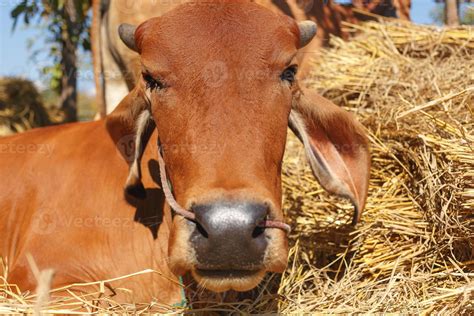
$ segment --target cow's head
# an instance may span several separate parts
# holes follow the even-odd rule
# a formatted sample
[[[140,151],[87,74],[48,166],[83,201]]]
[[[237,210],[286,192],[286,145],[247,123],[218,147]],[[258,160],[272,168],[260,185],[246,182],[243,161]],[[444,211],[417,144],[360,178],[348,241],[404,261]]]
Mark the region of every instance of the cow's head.
[[[354,223],[358,220],[367,195],[369,160],[368,146],[362,127],[350,115],[322,97],[299,86],[294,77],[298,67],[295,56],[299,48],[307,44],[316,33],[316,25],[312,22],[298,23],[288,17],[276,14],[254,3],[230,1],[216,4],[185,4],[161,17],[148,20],[136,28],[128,25],[121,25],[119,32],[124,44],[140,54],[143,75],[136,86],[107,119],[108,130],[115,141],[131,133],[138,133],[137,140],[146,143],[150,129],[156,126],[174,196],[180,205],[196,214],[196,222],[190,221],[180,216],[174,216],[169,249],[170,267],[179,274],[189,271],[202,286],[215,291],[233,289],[241,291],[255,287],[267,271],[282,272],[287,264],[287,239],[284,231],[272,228],[264,229],[258,225],[265,218],[283,220],[282,205],[281,170],[288,125],[304,144],[313,171],[322,186],[329,191],[350,198],[355,206]],[[127,192],[140,196],[144,192],[140,180],[139,161],[144,144],[139,144],[126,186]],[[152,120],[147,129],[148,112]]]

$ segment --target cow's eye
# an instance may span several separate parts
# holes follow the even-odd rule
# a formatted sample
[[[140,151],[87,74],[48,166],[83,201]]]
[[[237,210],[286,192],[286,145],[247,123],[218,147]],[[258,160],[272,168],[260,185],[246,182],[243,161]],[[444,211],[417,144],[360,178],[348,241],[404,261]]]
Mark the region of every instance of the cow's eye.
[[[159,80],[154,78],[149,74],[148,73],[144,73],[142,74],[144,81],[145,79],[147,89],[149,89],[152,91],[156,89],[159,90],[163,89],[165,87],[163,83]]]
[[[297,67],[296,65],[292,65],[290,66],[284,70],[280,77],[282,81],[286,81],[290,83],[291,85],[295,81],[295,77],[297,72]]]

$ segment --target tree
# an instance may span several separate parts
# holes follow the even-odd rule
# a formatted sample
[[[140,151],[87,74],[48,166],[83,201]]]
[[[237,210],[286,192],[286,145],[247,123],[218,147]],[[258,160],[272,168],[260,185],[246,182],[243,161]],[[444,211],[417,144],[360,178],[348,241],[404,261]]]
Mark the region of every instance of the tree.
[[[38,18],[38,22],[46,21],[48,25],[48,31],[50,35],[49,41],[51,44],[51,54],[55,59],[55,65],[47,68],[44,70],[52,74],[51,85],[60,95],[59,102],[59,106],[64,114],[64,121],[68,122],[77,120],[77,55],[78,47],[81,46],[85,50],[90,50],[89,21],[88,11],[91,6],[91,0],[84,1],[64,0],[23,0],[12,10],[11,15],[13,19],[13,31],[21,17],[23,17],[23,22],[28,25],[34,17]]]
[[[474,0],[435,0],[438,5],[432,10],[431,15],[434,22],[442,24],[443,23],[447,25],[454,26],[461,24],[462,25],[474,25],[474,6],[468,4],[474,2]]]
[[[445,15],[446,19],[445,24],[449,26],[455,26],[459,25],[459,12],[458,14],[459,8],[459,0],[445,0]]]

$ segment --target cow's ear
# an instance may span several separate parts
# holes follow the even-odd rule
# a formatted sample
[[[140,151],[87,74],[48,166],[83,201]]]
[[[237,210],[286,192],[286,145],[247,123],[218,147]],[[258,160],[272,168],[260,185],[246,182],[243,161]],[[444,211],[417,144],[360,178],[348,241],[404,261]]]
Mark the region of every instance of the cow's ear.
[[[361,213],[365,205],[368,190],[370,166],[370,157],[368,141],[362,125],[353,118],[351,114],[340,108],[330,101],[311,91],[303,89],[295,94],[289,122],[290,127],[304,145],[307,156],[314,174],[323,188],[329,192],[348,198],[352,201],[355,209],[352,223],[356,224],[360,218]]]
[[[148,100],[142,88],[138,86],[128,94],[120,103],[113,112],[106,117],[106,125],[108,132],[117,148],[129,165],[129,174],[125,184],[125,193],[140,199],[146,198],[146,192],[141,180],[141,158],[148,142],[155,128],[155,124],[152,118]]]

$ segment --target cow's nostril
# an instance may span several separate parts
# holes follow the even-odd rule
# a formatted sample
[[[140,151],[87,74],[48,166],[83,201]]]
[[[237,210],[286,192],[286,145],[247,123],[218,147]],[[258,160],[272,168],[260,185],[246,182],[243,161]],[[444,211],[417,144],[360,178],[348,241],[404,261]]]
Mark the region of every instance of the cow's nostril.
[[[202,269],[206,268],[216,270],[230,269],[245,270],[250,269],[254,271],[256,267],[261,265],[266,252],[267,240],[264,233],[266,227],[257,227],[266,218],[268,211],[268,205],[243,201],[223,201],[210,204],[193,205],[193,211],[196,216],[196,226],[190,238],[195,250],[196,258]]]
[[[197,230],[203,237],[207,238],[209,237],[208,233],[204,228],[199,222],[196,222],[195,221]]]
[[[263,234],[265,230],[265,227],[261,226],[257,226],[257,228],[256,226],[252,233],[252,238],[256,238]]]

